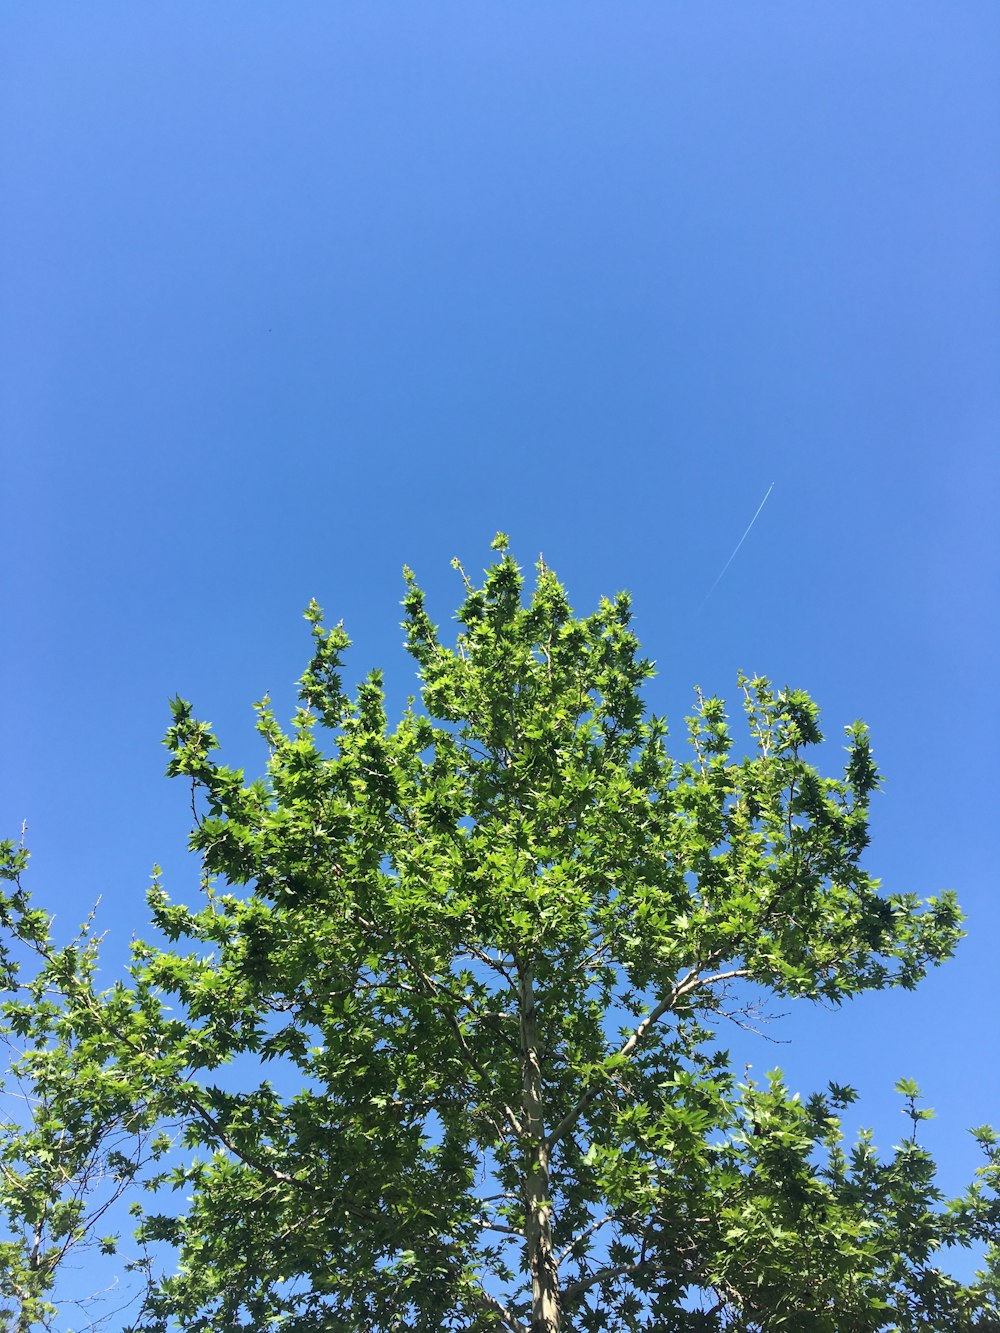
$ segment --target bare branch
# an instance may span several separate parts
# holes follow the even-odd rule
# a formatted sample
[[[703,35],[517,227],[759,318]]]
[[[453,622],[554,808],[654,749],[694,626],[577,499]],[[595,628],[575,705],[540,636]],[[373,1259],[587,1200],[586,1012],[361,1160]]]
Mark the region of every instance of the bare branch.
[[[578,1246],[608,1223],[616,1219],[614,1214],[609,1214],[589,1226],[575,1235],[555,1260],[557,1269],[562,1263]]]
[[[485,1219],[478,1218],[473,1220],[476,1225],[482,1230],[487,1230],[517,1238],[523,1241],[524,1235],[524,1229],[491,1222]]]
[[[569,1305],[593,1287],[624,1276],[635,1276],[656,1267],[656,1261],[652,1259],[642,1259],[631,1263],[613,1267],[607,1267],[568,1285],[563,1291],[563,1304]]]
[[[629,1059],[656,1023],[682,999],[699,989],[748,975],[747,968],[736,968],[706,976],[701,976],[701,968],[718,960],[718,954],[691,969],[649,1013],[644,1017],[618,1051],[617,1059]],[[549,1147],[553,1146],[575,1127],[580,1118],[599,1093],[602,1085],[595,1083],[589,1086],[557,1125],[548,1138]]]
[[[485,1292],[480,1287],[468,1294],[471,1303],[481,1309],[491,1312],[501,1319],[508,1333],[529,1333],[528,1328],[518,1320],[512,1311],[499,1300]]]

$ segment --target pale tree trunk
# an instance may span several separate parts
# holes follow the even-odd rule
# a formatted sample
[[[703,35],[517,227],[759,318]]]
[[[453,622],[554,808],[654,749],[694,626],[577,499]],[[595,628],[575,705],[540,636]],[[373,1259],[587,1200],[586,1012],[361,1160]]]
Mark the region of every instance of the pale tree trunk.
[[[552,1240],[552,1220],[549,1199],[549,1147],[545,1135],[540,1044],[536,1016],[531,967],[519,970],[520,1027],[522,1054],[522,1115],[527,1154],[525,1185],[525,1235],[530,1264],[532,1295],[531,1333],[560,1333],[559,1285]]]

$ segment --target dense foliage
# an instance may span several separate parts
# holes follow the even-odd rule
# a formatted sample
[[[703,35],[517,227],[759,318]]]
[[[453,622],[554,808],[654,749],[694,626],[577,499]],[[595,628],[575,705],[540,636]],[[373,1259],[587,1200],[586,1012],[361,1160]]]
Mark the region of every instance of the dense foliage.
[[[290,731],[262,701],[257,725],[269,752],[265,778],[252,781],[216,761],[216,740],[186,702],[175,700],[169,772],[192,783],[196,818],[190,844],[203,860],[202,901],[192,908],[152,889],[153,938],[136,944],[129,980],[98,992],[92,935],[59,949],[22,889],[23,851],[5,847],[6,1025],[30,1111],[10,1117],[0,1152],[0,1203],[7,1225],[0,1275],[14,1328],[42,1322],[67,1253],[99,1236],[99,1214],[123,1188],[134,1191],[150,1284],[134,1328],[544,1333],[560,1330],[793,1330],[822,1333],[999,1328],[995,1268],[997,1145],[989,1130],[977,1130],[987,1162],[964,1198],[945,1202],[915,1132],[922,1114],[915,1085],[900,1084],[915,1131],[888,1155],[842,1141],[837,1114],[855,1095],[840,1086],[800,1101],[775,1073],[763,1085],[738,1076],[713,1041],[712,1021],[767,996],[835,1002],[877,987],[911,986],[955,948],[961,918],[953,897],[882,896],[861,864],[876,773],[863,724],[850,725],[844,775],[822,777],[808,757],[821,740],[817,708],[804,693],[740,678],[749,742],[734,744],[722,700],[697,696],[684,757],[670,755],[664,721],[646,715],[640,691],[652,668],[639,654],[625,595],[576,618],[554,573],[542,564],[529,594],[502,537],[481,588],[466,578],[456,646],[444,644],[409,573],[404,628],[420,672],[421,698],[390,728],[377,673],[350,698],[340,680],[347,635],[308,610],[315,645]],[[951,1245],[987,1247],[988,1271],[970,1286],[949,1278],[937,1251]],[[153,1272],[165,1244],[177,1250],[164,1278]]]

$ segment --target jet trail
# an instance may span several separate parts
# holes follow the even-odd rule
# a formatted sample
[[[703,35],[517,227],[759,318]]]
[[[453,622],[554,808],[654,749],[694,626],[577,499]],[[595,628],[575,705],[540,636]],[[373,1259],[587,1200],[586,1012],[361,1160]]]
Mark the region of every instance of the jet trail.
[[[746,529],[717,577],[703,600],[699,609],[700,610],[704,607],[738,553],[764,507],[776,483],[772,482]]]

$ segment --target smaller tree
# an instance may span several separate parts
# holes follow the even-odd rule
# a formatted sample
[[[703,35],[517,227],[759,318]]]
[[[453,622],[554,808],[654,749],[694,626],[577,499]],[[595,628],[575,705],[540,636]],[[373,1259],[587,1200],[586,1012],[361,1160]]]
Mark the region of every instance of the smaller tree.
[[[121,1043],[136,1025],[133,995],[122,986],[101,996],[93,985],[99,949],[90,918],[67,946],[53,944],[48,914],[33,908],[20,880],[28,860],[23,845],[5,841],[0,844],[0,881],[11,888],[0,896],[0,916],[7,935],[0,942],[0,965],[9,997],[3,1006],[2,1036],[9,1056],[6,1078],[0,1085],[0,1218],[0,1293],[9,1304],[2,1316],[17,1333],[37,1327],[55,1328],[60,1310],[71,1306],[94,1328],[119,1314],[123,1298],[116,1278],[110,1290],[87,1295],[58,1290],[62,1270],[89,1249],[111,1256],[117,1253],[116,1206],[169,1141],[155,1130],[163,1116],[152,1079],[136,1084],[119,1061]]]
[[[739,1079],[711,1033],[719,1015],[739,1013],[749,993],[834,1003],[885,985],[910,987],[953,950],[961,929],[955,897],[883,896],[862,866],[869,800],[878,782],[864,725],[850,725],[844,775],[823,777],[808,758],[821,739],[818,711],[806,694],[741,677],[749,752],[736,748],[722,701],[697,695],[684,757],[670,756],[665,722],[646,715],[640,692],[653,668],[639,653],[625,595],[576,618],[555,575],[541,563],[530,595],[503,539],[481,587],[466,577],[456,645],[444,645],[409,574],[405,626],[423,696],[390,728],[377,672],[349,698],[339,674],[348,637],[309,606],[314,648],[290,732],[260,703],[257,726],[269,752],[265,777],[252,781],[215,761],[216,740],[186,702],[175,700],[169,772],[192,782],[204,899],[195,908],[171,902],[157,882],[149,899],[161,942],[136,944],[130,983],[96,996],[85,955],[48,977],[59,992],[56,1063],[71,1069],[78,1042],[93,1061],[94,1103],[182,1125],[184,1150],[154,1182],[184,1190],[187,1206],[142,1213],[141,1238],[177,1247],[178,1269],[154,1285],[136,1328],[533,1333],[614,1330],[864,1333],[997,1328],[995,1268],[962,1285],[934,1261],[939,1248],[996,1242],[998,1156],[991,1131],[977,1131],[988,1161],[964,1197],[947,1202],[914,1135],[883,1159],[866,1136],[845,1150],[837,1114],[855,1095],[845,1086],[800,1101],[775,1073],[764,1086]],[[901,1085],[915,1127],[921,1115],[915,1086]],[[44,1002],[32,994],[22,1023]]]

